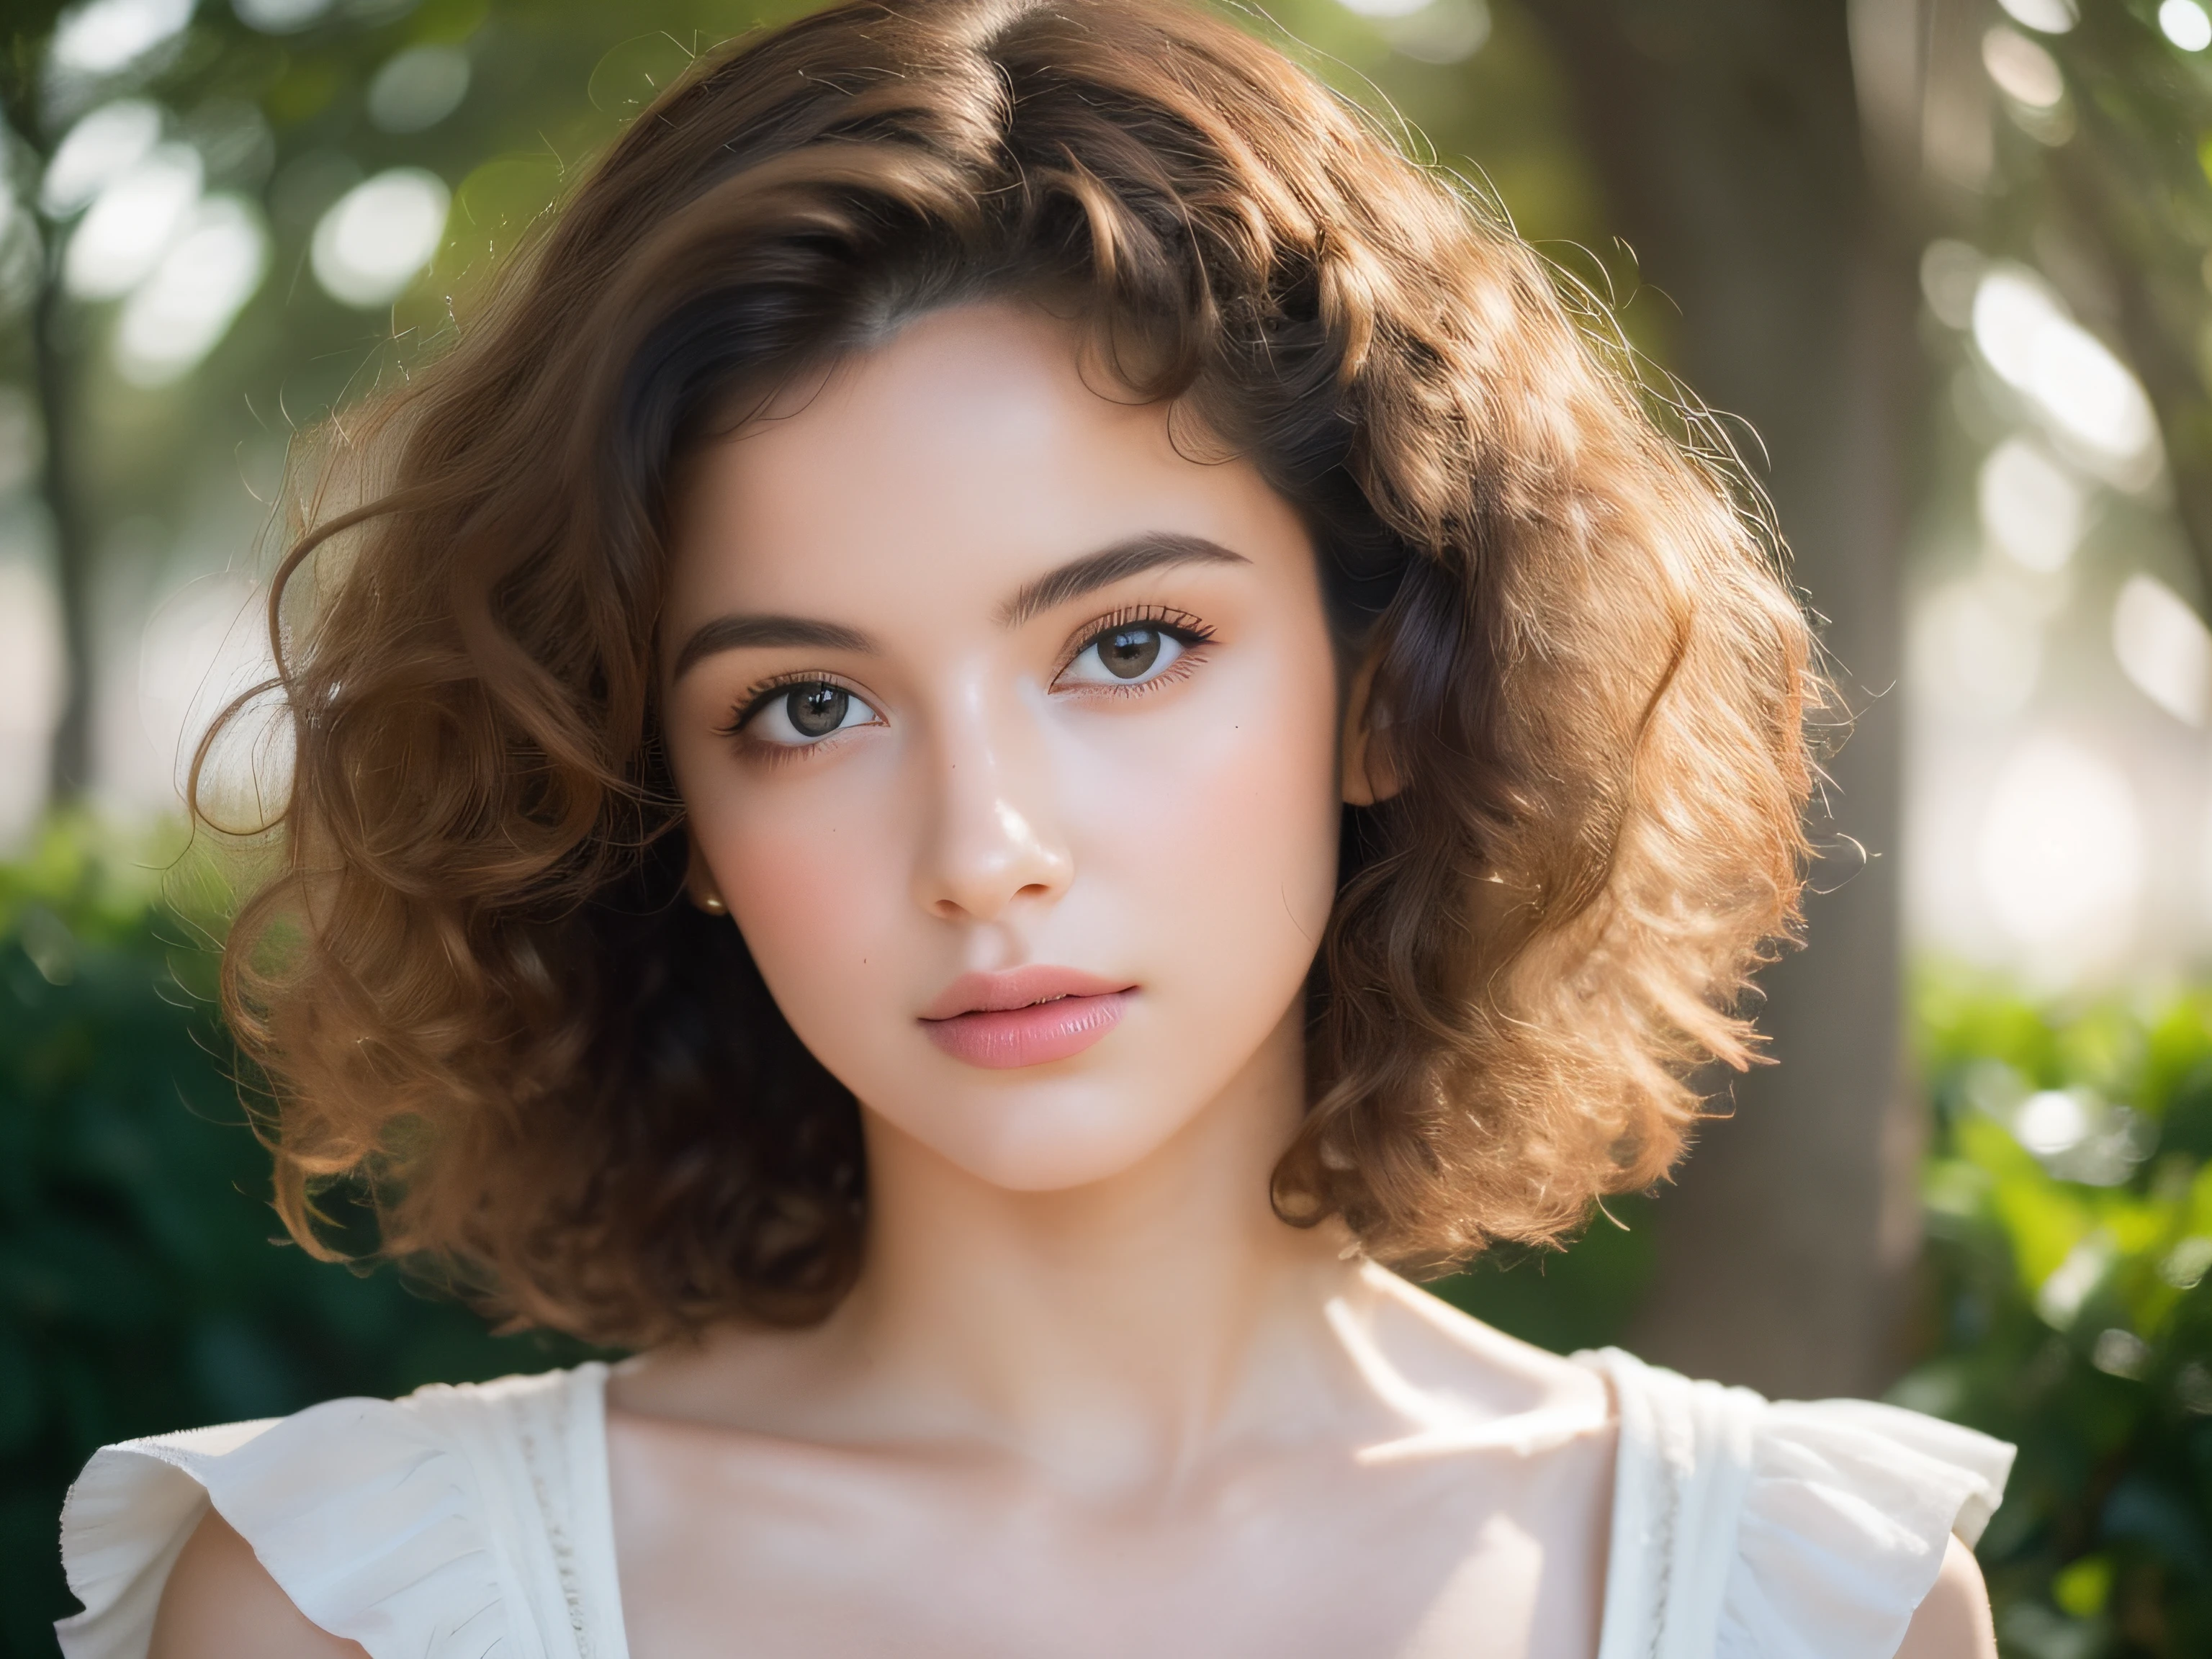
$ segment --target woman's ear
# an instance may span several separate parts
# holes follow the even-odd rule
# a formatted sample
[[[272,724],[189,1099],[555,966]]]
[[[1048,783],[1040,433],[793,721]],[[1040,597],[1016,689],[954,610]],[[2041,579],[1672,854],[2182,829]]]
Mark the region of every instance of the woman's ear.
[[[1342,759],[1341,796],[1346,804],[1366,807],[1395,796],[1403,786],[1385,755],[1385,746],[1372,740],[1376,728],[1388,719],[1374,703],[1371,694],[1378,659],[1370,656],[1355,673],[1347,698],[1340,746]]]

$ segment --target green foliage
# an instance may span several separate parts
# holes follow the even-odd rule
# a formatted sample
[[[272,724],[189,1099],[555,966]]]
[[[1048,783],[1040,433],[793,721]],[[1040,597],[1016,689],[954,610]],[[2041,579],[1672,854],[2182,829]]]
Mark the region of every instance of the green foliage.
[[[1929,1356],[1893,1391],[1898,1402],[1965,1422],[2016,1443],[2021,1450],[2007,1498],[1980,1547],[2008,1654],[2030,1659],[2201,1655],[2212,1650],[2212,1287],[2203,1283],[2212,1263],[2212,993],[2052,1011],[1939,971],[1924,976],[1916,996],[1924,1067],[1936,1105],[1935,1144],[1924,1169]]]
[[[1512,1335],[1562,1354],[1620,1343],[1656,1268],[1653,1233],[1649,1224],[1655,1200],[1638,1194],[1610,1198],[1588,1229],[1565,1251],[1496,1249],[1461,1273],[1430,1284],[1427,1288],[1458,1308]]]
[[[152,902],[159,878],[81,827],[55,830],[27,862],[0,867],[0,1652],[52,1656],[50,1621],[72,1609],[56,1560],[56,1519],[67,1483],[100,1443],[183,1426],[283,1413],[326,1396],[400,1394],[422,1382],[538,1369],[569,1357],[539,1339],[492,1339],[466,1310],[414,1295],[388,1271],[366,1276],[313,1261],[287,1243],[267,1204],[268,1159],[245,1125],[219,1030],[204,1000],[211,965],[185,914]]]

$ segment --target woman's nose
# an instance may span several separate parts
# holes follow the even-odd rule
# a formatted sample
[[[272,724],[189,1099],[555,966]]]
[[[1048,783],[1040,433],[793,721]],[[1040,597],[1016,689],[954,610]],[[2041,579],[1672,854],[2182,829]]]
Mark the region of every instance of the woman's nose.
[[[1018,718],[965,720],[933,758],[937,793],[932,835],[920,860],[918,899],[931,914],[945,920],[992,923],[1022,901],[1051,900],[1064,891],[1073,876],[1073,858],[1059,831],[1039,733],[1019,732]]]

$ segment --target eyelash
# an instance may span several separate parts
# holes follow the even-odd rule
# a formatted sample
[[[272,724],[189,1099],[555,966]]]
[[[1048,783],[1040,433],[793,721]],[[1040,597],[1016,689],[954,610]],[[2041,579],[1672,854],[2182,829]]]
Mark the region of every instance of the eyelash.
[[[1115,629],[1140,625],[1150,626],[1175,639],[1185,648],[1182,655],[1152,679],[1132,684],[1085,684],[1082,695],[1119,696],[1140,695],[1187,677],[1203,658],[1200,648],[1216,637],[1212,629],[1192,614],[1155,604],[1122,608],[1087,623],[1071,635],[1052,677],[1054,684],[1084,652]],[[821,684],[838,687],[856,697],[863,696],[859,689],[840,678],[818,671],[793,671],[757,683],[737,699],[727,723],[715,729],[715,736],[746,745],[764,758],[778,762],[794,761],[820,744],[798,746],[763,742],[746,743],[745,726],[780,694],[795,686]]]
[[[1217,637],[1212,629],[1195,615],[1158,605],[1144,605],[1121,609],[1086,623],[1071,635],[1053,676],[1054,684],[1085,651],[1115,629],[1150,625],[1184,647],[1182,654],[1152,678],[1140,683],[1083,685],[1082,695],[1118,696],[1141,695],[1183,678],[1204,660],[1201,647]]]

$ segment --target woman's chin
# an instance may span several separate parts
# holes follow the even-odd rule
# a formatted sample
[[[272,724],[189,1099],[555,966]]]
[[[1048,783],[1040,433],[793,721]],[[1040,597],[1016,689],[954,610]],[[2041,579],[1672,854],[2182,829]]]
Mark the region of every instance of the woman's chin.
[[[1163,1109],[1157,1091],[1150,1110],[1132,1111],[1131,1102],[1146,1091],[1109,1087],[1085,1089],[1072,1097],[1060,1091],[995,1091],[927,1103],[907,1102],[893,1111],[866,1110],[872,1132],[888,1128],[892,1133],[871,1133],[870,1157],[874,1165],[912,1150],[963,1172],[978,1182],[1011,1193],[1042,1194],[1073,1191],[1108,1183],[1139,1168],[1162,1152],[1203,1108],[1194,1101],[1184,1109]]]

